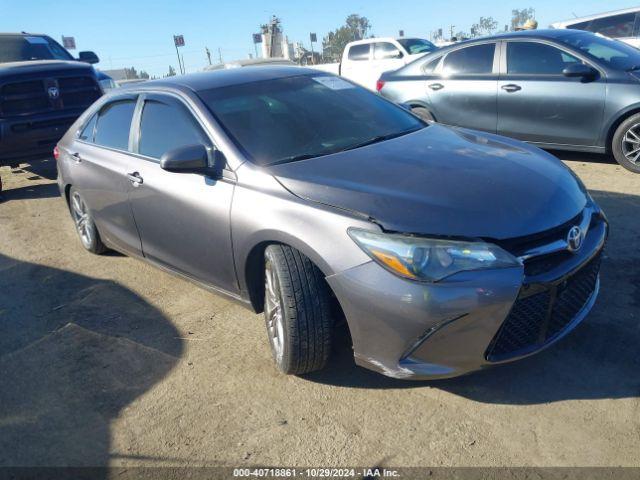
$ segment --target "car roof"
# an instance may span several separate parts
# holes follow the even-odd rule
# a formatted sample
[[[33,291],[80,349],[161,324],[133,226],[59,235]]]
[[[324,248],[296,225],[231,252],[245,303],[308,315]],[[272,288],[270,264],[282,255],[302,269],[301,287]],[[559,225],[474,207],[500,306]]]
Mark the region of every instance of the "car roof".
[[[34,33],[26,32],[22,31],[24,32],[0,32],[0,36],[44,36],[49,37],[49,35],[41,33]]]
[[[618,15],[629,13],[632,13],[640,11],[640,7],[633,7],[629,8],[612,11],[580,17],[578,17],[571,19],[552,23],[551,26],[555,28],[562,28],[566,26],[597,19]]]
[[[261,65],[241,68],[225,69],[201,72],[147,81],[140,85],[141,90],[151,90],[159,88],[171,88],[181,90],[190,90],[196,92],[229,86],[296,76],[314,73],[319,71],[303,67],[280,65]],[[319,72],[325,74],[326,72]]]
[[[495,40],[522,39],[520,38],[541,39],[560,39],[567,36],[578,34],[593,34],[589,32],[579,30],[561,29],[543,29],[539,30],[527,30],[508,32],[504,32],[489,36],[485,36],[466,40],[452,44],[442,48],[441,51],[462,45],[471,44],[479,42]],[[441,52],[439,51],[433,53]]]

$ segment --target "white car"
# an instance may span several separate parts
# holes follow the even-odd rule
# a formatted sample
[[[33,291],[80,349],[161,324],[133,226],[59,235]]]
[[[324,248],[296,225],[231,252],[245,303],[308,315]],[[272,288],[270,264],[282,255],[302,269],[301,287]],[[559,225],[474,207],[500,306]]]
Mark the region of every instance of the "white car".
[[[382,73],[400,68],[418,58],[437,49],[435,45],[427,40],[419,38],[403,37],[394,38],[390,37],[370,38],[348,43],[343,51],[342,60],[339,64],[333,64],[315,65],[314,68],[340,75],[361,85],[376,92],[376,84]]]
[[[627,43],[637,48],[640,48],[640,8],[636,7],[626,9],[578,18],[551,24],[551,28],[583,30],[598,34]]]

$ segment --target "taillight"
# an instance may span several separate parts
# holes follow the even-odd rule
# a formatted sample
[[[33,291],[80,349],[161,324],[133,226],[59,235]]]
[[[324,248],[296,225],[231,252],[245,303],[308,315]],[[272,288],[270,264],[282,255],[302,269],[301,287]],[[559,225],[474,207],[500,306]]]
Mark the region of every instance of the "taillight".
[[[53,151],[53,155],[55,160],[58,160],[59,156],[59,150],[57,145],[55,145]]]
[[[381,80],[377,80],[376,84],[376,88],[377,92],[380,92],[383,87],[384,87],[385,83],[385,81]]]

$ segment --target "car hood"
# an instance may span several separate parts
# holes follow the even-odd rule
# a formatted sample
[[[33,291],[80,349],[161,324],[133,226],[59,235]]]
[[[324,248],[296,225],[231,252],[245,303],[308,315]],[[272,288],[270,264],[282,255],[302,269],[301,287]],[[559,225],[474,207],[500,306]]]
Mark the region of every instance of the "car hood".
[[[419,131],[391,140],[352,150],[301,161],[269,167],[270,171],[283,186],[295,195],[310,201],[361,213],[369,217],[388,231],[423,234],[504,239],[533,234],[561,225],[577,215],[588,203],[588,195],[583,186],[563,163],[548,153],[520,142],[494,135],[436,125],[432,125]]]
[[[45,72],[55,74],[66,72],[88,73],[94,76],[94,70],[92,65],[83,62],[75,61],[53,60],[35,60],[31,61],[12,62],[0,63],[0,77],[14,76],[28,74],[37,74]]]

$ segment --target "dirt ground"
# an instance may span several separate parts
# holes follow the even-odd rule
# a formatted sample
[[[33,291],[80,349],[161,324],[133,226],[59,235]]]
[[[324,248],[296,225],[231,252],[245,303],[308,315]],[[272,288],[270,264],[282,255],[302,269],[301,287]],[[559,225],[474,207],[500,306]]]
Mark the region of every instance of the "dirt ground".
[[[52,159],[25,164],[23,169],[0,168],[6,190],[0,208],[0,465],[191,465],[364,466],[640,466],[640,175],[631,174],[604,157],[557,153],[575,170],[607,213],[612,231],[602,268],[602,293],[591,315],[575,332],[547,351],[523,361],[457,379],[420,383],[388,379],[355,366],[347,342],[338,344],[326,371],[302,377],[281,376],[272,365],[262,317],[139,261],[118,255],[93,256],[82,249],[55,183],[55,164]]]

